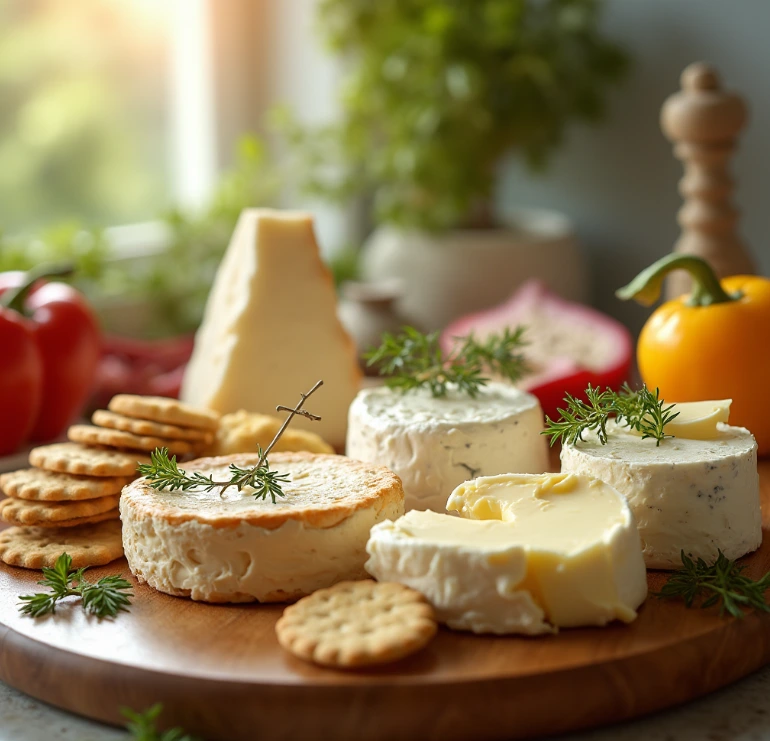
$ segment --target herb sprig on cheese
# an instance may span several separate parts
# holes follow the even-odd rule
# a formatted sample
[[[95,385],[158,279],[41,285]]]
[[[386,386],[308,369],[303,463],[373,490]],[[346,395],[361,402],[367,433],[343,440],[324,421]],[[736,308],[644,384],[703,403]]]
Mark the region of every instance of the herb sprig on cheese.
[[[546,428],[541,434],[548,435],[552,446],[557,440],[572,445],[581,439],[585,431],[595,431],[601,444],[607,444],[607,423],[612,417],[641,434],[642,439],[653,438],[658,446],[663,439],[673,436],[665,433],[665,426],[678,416],[674,404],[666,406],[657,388],[653,394],[646,386],[635,392],[626,383],[618,393],[608,388],[602,391],[589,385],[586,391],[586,402],[567,393],[565,400],[566,408],[559,408],[560,420],[546,419]]]
[[[692,607],[696,600],[701,600],[700,606],[705,609],[719,604],[720,614],[726,613],[737,618],[744,618],[744,608],[752,608],[765,612],[770,612],[770,605],[766,602],[765,594],[770,587],[770,571],[756,581],[742,574],[744,567],[729,559],[719,550],[716,562],[709,566],[701,557],[695,561],[688,557],[682,549],[681,556],[683,568],[675,572],[656,595],[662,598],[683,599],[687,607]]]
[[[178,467],[176,456],[169,457],[167,448],[155,449],[151,454],[151,464],[140,464],[137,470],[147,480],[151,487],[159,491],[172,490],[188,491],[194,488],[203,491],[224,490],[230,487],[236,487],[238,492],[247,487],[253,488],[253,496],[257,499],[265,500],[269,496],[275,505],[277,497],[284,497],[282,485],[289,481],[289,476],[270,469],[268,455],[283,434],[295,415],[300,415],[313,421],[318,421],[322,418],[307,411],[302,408],[305,402],[324,382],[320,380],[306,393],[301,394],[301,399],[295,407],[291,408],[280,405],[275,410],[289,412],[288,416],[266,449],[258,447],[259,459],[253,467],[242,468],[232,463],[229,468],[230,479],[222,481],[215,480],[211,474],[206,476],[199,472],[189,473]]]
[[[494,374],[512,382],[519,380],[527,369],[524,357],[519,351],[526,343],[523,338],[525,327],[518,327],[514,330],[507,329],[501,334],[490,335],[483,341],[478,341],[472,336],[461,338],[456,349],[446,354],[440,345],[439,332],[425,334],[412,327],[404,327],[399,335],[385,333],[379,348],[372,349],[365,356],[368,366],[377,366],[388,387],[406,392],[420,388],[427,388],[434,398],[445,397],[451,385],[474,399],[482,388],[490,381],[486,374]]]

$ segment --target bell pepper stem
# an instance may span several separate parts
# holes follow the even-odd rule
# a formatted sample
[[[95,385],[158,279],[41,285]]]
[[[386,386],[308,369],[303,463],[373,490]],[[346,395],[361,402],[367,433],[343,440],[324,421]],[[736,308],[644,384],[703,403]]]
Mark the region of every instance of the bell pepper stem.
[[[622,300],[635,300],[642,305],[649,306],[656,302],[660,295],[663,279],[671,272],[678,269],[687,270],[693,279],[693,289],[687,300],[688,305],[697,306],[705,306],[738,300],[741,294],[729,294],[722,287],[714,271],[707,261],[697,256],[673,253],[660,259],[641,272],[627,285],[617,290],[615,295]]]
[[[43,264],[26,272],[23,282],[19,286],[8,290],[0,298],[0,306],[19,312],[24,315],[24,304],[30,291],[37,282],[46,278],[71,276],[75,267],[70,263],[61,263],[59,264]]]

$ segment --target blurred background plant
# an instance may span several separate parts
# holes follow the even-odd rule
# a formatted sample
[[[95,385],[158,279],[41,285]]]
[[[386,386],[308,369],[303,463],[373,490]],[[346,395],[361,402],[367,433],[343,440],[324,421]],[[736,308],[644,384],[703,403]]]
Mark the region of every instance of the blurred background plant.
[[[120,3],[79,0],[75,13],[71,3],[60,0],[0,1],[0,221],[6,232],[30,232],[76,216],[89,223],[119,224],[147,218],[148,209],[167,204],[168,157],[164,149],[164,95],[168,80],[157,70],[164,70],[167,51],[163,26],[147,13],[130,12]],[[66,240],[64,226],[58,235],[47,234],[48,240]]]
[[[197,327],[214,273],[242,208],[296,201],[297,191],[344,202],[358,199],[371,206],[376,220],[425,229],[495,225],[492,203],[499,159],[514,148],[535,168],[543,166],[572,120],[600,121],[607,87],[621,78],[628,64],[625,54],[599,32],[600,0],[405,0],[371,3],[366,0],[318,0],[318,22],[331,51],[344,59],[340,107],[331,125],[303,126],[288,107],[272,111],[282,144],[274,157],[257,135],[243,136],[237,144],[234,162],[196,207],[173,205],[177,197],[170,172],[170,69],[179,18],[152,0],[81,0],[75,14],[66,0],[0,0],[0,249],[0,270],[24,269],[46,261],[74,260],[78,284],[95,303],[108,330],[158,337],[189,332]],[[114,248],[114,226],[152,220],[160,239],[124,258]],[[359,275],[359,245],[342,238],[327,251],[338,283]],[[184,138],[185,117],[182,129],[174,129],[174,139]],[[147,317],[141,321],[123,321],[133,315]]]
[[[262,140],[249,134],[239,141],[233,167],[223,173],[209,204],[200,210],[170,209],[159,217],[164,233],[164,247],[153,254],[127,261],[114,258],[105,230],[69,221],[45,229],[32,237],[0,235],[0,270],[25,270],[43,262],[73,261],[76,267],[74,282],[100,307],[108,303],[112,297],[120,297],[120,303],[150,303],[153,321],[144,334],[150,338],[193,331],[199,324],[204,304],[215,272],[242,209],[256,205],[268,205],[275,202],[279,194],[281,181],[276,167],[270,163]]]
[[[518,151],[534,169],[542,168],[563,139],[566,126],[574,120],[600,122],[605,112],[605,96],[610,86],[623,78],[629,58],[618,45],[604,37],[599,28],[601,5],[600,0],[411,0],[372,2],[368,0],[322,0],[319,7],[320,29],[332,51],[342,56],[348,65],[341,86],[341,118],[322,127],[304,126],[287,108],[275,112],[274,121],[285,136],[305,191],[341,202],[365,193],[372,197],[374,221],[427,229],[494,225],[492,202],[499,160],[512,149]]]

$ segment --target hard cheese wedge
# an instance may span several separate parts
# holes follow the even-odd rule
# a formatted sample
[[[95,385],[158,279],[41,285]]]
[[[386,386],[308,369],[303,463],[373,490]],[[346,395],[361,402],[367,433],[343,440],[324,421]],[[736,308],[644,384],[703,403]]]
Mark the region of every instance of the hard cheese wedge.
[[[344,446],[348,407],[359,389],[360,371],[354,346],[337,318],[335,292],[331,277],[321,260],[310,214],[253,209],[243,211],[217,274],[182,387],[181,398],[187,402],[226,413],[244,410],[273,415],[277,404],[292,405],[321,378],[325,387],[312,398],[312,412],[322,417],[319,423],[296,417],[293,424],[316,432],[337,448]]]
[[[461,518],[432,512],[411,511],[394,522],[385,522],[373,527],[367,547],[370,557],[365,568],[378,579],[402,582],[420,591],[432,602],[439,618],[450,627],[482,633],[509,633],[538,634],[552,632],[558,627],[604,625],[616,618],[629,623],[648,592],[639,536],[631,512],[623,498],[609,486],[587,476],[555,474],[525,475],[506,474],[475,479],[458,487],[449,499],[448,508],[460,512]]]

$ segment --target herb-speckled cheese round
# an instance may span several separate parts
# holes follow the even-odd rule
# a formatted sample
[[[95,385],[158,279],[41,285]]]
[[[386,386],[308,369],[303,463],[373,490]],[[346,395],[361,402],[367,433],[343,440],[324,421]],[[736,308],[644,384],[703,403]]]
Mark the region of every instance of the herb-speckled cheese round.
[[[386,469],[339,456],[304,453],[275,453],[270,456],[271,469],[290,476],[290,481],[282,485],[285,496],[274,503],[270,499],[256,500],[251,489],[173,491],[156,491],[143,479],[138,479],[124,489],[120,505],[125,556],[135,577],[162,592],[208,602],[278,602],[294,599],[344,580],[367,578],[365,549],[371,526],[404,513],[404,493],[398,477]],[[188,471],[197,470],[218,480],[228,480],[230,463],[243,467],[253,466],[258,460],[256,453],[197,460],[183,466]]]
[[[548,448],[546,440],[540,433],[543,427],[543,415],[538,399],[532,395],[502,383],[488,383],[473,399],[451,387],[445,397],[435,398],[425,388],[404,392],[383,387],[365,389],[359,393],[350,408],[346,454],[352,458],[385,466],[399,475],[403,482],[407,509],[445,511],[447,499],[457,485],[477,477],[505,473],[541,473],[548,469]]]
[[[714,562],[720,549],[731,560],[759,548],[762,537],[756,441],[748,430],[719,423],[717,437],[709,440],[694,440],[677,437],[664,439],[658,447],[654,439],[644,439],[610,422],[607,445],[601,445],[594,433],[584,433],[584,441],[564,446],[561,454],[562,470],[595,476],[616,489],[625,496],[635,516],[642,540],[645,562],[648,568],[673,569],[681,566],[681,551],[692,557]]]

